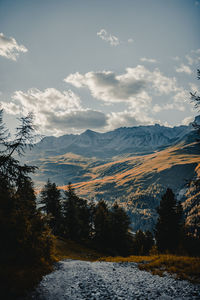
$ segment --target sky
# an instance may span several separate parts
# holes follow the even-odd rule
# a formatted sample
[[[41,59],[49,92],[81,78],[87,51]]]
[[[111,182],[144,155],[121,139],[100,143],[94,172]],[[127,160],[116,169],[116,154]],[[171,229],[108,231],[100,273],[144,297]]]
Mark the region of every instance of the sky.
[[[34,113],[36,126],[41,134],[58,136],[71,133],[76,134],[89,129],[100,132],[110,131],[120,127],[130,127],[140,125],[151,125],[156,123],[167,126],[188,125],[197,113],[190,101],[190,92],[198,92],[199,86],[196,72],[200,65],[200,1],[190,0],[44,0],[0,0],[0,100],[1,106],[4,110],[4,119],[11,131],[16,127],[17,118],[30,112]]]

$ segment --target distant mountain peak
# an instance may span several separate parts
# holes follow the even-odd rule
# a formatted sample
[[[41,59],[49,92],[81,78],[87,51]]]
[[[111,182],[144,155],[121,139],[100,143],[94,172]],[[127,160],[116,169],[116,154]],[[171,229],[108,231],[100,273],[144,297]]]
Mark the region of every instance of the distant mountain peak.
[[[98,133],[92,130],[88,129],[81,134],[83,135],[93,135]]]
[[[101,133],[89,129],[78,135],[68,134],[58,137],[47,137],[43,139],[31,153],[34,154],[38,157],[42,155],[44,157],[60,155],[68,153],[72,153],[86,157],[94,157],[102,159],[109,159],[115,156],[122,155],[142,154],[152,153],[155,151],[160,150],[169,146],[177,143],[194,128],[191,126],[183,126],[167,127],[159,124],[145,126],[143,125],[131,127],[121,127],[109,132]]]

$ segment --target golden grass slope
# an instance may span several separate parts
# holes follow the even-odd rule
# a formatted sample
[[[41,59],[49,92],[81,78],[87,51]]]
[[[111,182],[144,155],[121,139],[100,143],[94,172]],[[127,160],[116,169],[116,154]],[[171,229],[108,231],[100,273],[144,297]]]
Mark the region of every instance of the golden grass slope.
[[[155,152],[152,154],[140,156],[135,156],[124,158],[95,167],[89,168],[87,174],[91,179],[80,182],[73,185],[79,194],[83,196],[91,195],[94,196],[98,193],[103,194],[109,184],[114,189],[122,188],[126,189],[126,192],[131,192],[132,190],[131,184],[133,183],[137,188],[134,192],[136,193],[142,189],[147,188],[145,184],[150,179],[155,177],[155,181],[159,182],[158,178],[163,172],[168,171],[174,167],[181,167],[190,166],[191,168],[196,174],[200,172],[200,155],[188,153],[188,148],[193,147],[194,143],[187,145],[181,144],[171,147],[159,152]],[[184,174],[173,174],[177,177]],[[153,184],[157,183],[150,180],[152,185]],[[66,185],[61,188],[66,190]],[[176,170],[182,170],[180,168]]]

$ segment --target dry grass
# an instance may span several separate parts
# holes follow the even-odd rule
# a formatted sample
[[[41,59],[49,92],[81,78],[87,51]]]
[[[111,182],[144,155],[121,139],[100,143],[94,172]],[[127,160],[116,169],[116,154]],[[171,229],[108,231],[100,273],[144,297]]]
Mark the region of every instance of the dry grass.
[[[57,261],[64,259],[71,259],[89,261],[95,261],[101,257],[101,254],[100,254],[95,251],[77,243],[69,240],[59,239],[61,238],[55,238],[54,243],[54,259]]]
[[[181,256],[169,255],[159,255],[147,264],[141,264],[140,263],[139,268],[143,270],[150,271],[154,274],[162,275],[164,271],[172,274],[176,274],[177,278],[189,280],[193,282],[195,282],[200,283],[200,258],[192,257]]]
[[[55,243],[54,257],[56,261],[64,259],[71,259],[89,261],[94,261],[117,262],[133,262],[138,263],[139,269],[149,271],[153,274],[156,274],[162,276],[165,271],[171,274],[176,274],[176,278],[185,279],[193,282],[200,283],[200,258],[192,257],[181,256],[171,255],[161,255],[139,256],[134,256],[124,257],[118,256],[114,257],[110,256],[103,256],[99,253],[95,251],[74,242],[69,240],[64,240],[56,238]]]
[[[140,256],[118,257],[103,257],[99,259],[100,261],[115,262],[134,262],[139,263],[139,269],[152,272],[152,274],[156,274],[162,276],[165,271],[171,274],[176,274],[176,277],[180,279],[185,279],[193,282],[200,283],[200,258],[192,257],[181,256],[171,255],[157,255],[153,256]]]
[[[125,257],[117,256],[115,257],[109,256],[105,257],[102,257],[98,259],[98,261],[113,262],[131,262],[142,263],[152,261],[152,259],[155,257],[151,256],[133,256]]]

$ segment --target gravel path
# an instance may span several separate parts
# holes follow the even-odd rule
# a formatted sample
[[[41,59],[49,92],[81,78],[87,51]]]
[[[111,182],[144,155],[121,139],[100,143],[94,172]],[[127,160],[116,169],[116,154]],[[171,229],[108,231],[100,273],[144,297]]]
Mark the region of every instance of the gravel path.
[[[139,299],[143,300],[148,299],[152,300],[157,299],[164,300],[173,299],[182,300],[186,299],[190,300],[195,299],[200,299],[200,285],[194,285],[186,281],[177,280],[168,275],[161,277],[152,274],[148,272],[139,270],[136,263],[119,263],[97,262],[88,262],[73,260],[66,260],[58,263],[55,271],[44,277],[37,289],[32,298],[40,300],[85,300],[83,299],[91,300],[106,299],[115,300],[119,299],[130,300],[128,299],[134,300]]]

